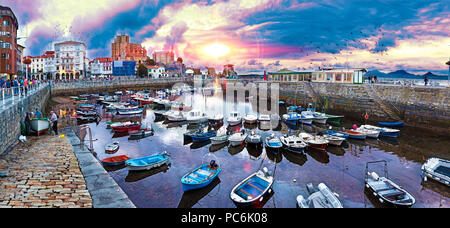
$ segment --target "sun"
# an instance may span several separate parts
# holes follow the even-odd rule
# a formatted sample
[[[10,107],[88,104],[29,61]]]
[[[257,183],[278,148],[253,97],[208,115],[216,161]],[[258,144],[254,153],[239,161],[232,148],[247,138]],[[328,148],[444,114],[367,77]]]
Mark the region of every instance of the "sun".
[[[222,57],[230,53],[230,48],[223,44],[216,42],[205,47],[204,50],[203,50],[206,55],[217,58],[220,57]]]

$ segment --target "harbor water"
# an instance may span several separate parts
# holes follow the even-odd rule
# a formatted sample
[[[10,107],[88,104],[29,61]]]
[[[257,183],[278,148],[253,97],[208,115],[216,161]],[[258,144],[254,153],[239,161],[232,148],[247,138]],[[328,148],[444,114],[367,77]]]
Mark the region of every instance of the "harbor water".
[[[183,134],[189,130],[199,127],[184,122],[172,123],[155,119],[156,108],[151,106],[146,108],[142,116],[120,116],[100,108],[98,110],[102,116],[102,122],[89,124],[93,132],[95,154],[99,160],[113,156],[126,155],[132,159],[156,154],[166,151],[170,154],[172,164],[148,171],[131,172],[124,166],[106,169],[138,208],[232,208],[236,207],[230,198],[230,192],[235,185],[259,169],[266,167],[275,175],[274,192],[263,200],[263,208],[295,208],[297,195],[304,192],[308,183],[318,184],[323,183],[337,193],[344,207],[361,208],[383,207],[371,194],[364,191],[364,182],[366,163],[370,161],[384,160],[388,162],[389,177],[413,195],[418,202],[412,207],[428,207],[426,208],[450,207],[450,192],[448,187],[432,181],[423,184],[421,177],[421,166],[429,156],[450,156],[450,138],[443,136],[435,136],[406,127],[402,128],[399,139],[386,138],[361,140],[350,140],[341,147],[329,146],[326,152],[314,151],[306,151],[303,155],[284,151],[275,155],[264,148],[244,145],[233,147],[226,145],[212,146],[211,142],[195,143],[184,141]],[[199,95],[186,97],[185,103],[192,102],[194,109],[204,110],[207,114],[220,113],[227,117],[229,112],[237,110],[242,115],[256,112],[248,101],[237,103],[228,103],[220,96],[205,96]],[[204,162],[208,163],[214,159],[223,171],[217,180],[204,189],[184,193],[181,184],[181,177]],[[302,126],[288,126],[278,119],[266,124],[244,125],[228,129],[235,132],[244,129],[260,133],[264,138],[274,133],[279,136],[301,132],[317,133],[325,130],[330,126],[324,125]],[[115,135],[111,129],[107,129],[107,121],[141,121],[154,129],[154,135],[140,140],[130,140],[128,135]],[[105,153],[105,145],[116,141],[120,143],[120,150],[114,154]],[[360,125],[364,123],[345,119],[341,127],[349,128],[354,124]],[[374,166],[376,172],[382,174],[383,167]],[[128,100],[129,96],[122,99]]]

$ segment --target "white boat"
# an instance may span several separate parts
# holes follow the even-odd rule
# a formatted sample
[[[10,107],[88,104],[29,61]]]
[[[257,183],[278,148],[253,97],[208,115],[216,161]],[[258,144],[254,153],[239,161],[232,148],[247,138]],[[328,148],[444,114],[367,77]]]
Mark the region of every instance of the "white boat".
[[[381,132],[376,130],[370,130],[365,128],[361,128],[361,127],[357,129],[356,132],[362,133],[367,135],[367,137],[373,138],[377,139],[379,136]]]
[[[328,146],[329,142],[330,141],[326,140],[323,136],[316,136],[306,133],[300,133],[299,136],[303,141],[307,143],[310,148],[312,148],[320,150],[325,151]]]
[[[127,108],[123,109],[118,109],[117,114],[122,115],[135,115],[142,114],[144,110],[143,108]]]
[[[450,186],[450,160],[441,158],[433,157],[427,160],[422,167],[422,175],[424,182],[428,181],[428,177],[432,179],[448,186]]]
[[[216,114],[208,116],[208,120],[211,124],[222,123],[224,118],[224,115],[220,114]]]
[[[297,204],[299,208],[343,208],[342,203],[339,201],[337,193],[331,191],[324,183],[320,183],[317,189],[311,184],[307,184],[307,188],[309,196],[298,195],[297,200]]]
[[[105,152],[108,153],[114,153],[118,151],[120,147],[119,144],[119,142],[112,142],[114,143],[107,144],[105,147]]]
[[[223,144],[227,142],[229,137],[227,134],[227,128],[225,127],[221,127],[217,132],[217,133],[216,137],[211,138],[212,145],[218,145]]]
[[[259,122],[266,122],[271,121],[271,119],[270,115],[261,114],[258,119]]]
[[[256,115],[252,114],[247,114],[244,118],[244,122],[248,124],[255,124],[257,122],[258,118]]]
[[[250,135],[247,137],[246,142],[250,144],[261,144],[262,142],[262,138],[260,134],[256,134],[255,130],[254,132],[253,130]]]
[[[238,112],[232,112],[229,114],[229,118],[228,116],[227,121],[230,126],[234,126],[242,124],[242,118],[239,114]]]
[[[315,119],[314,114],[313,116],[312,112],[308,111],[305,111],[301,113],[300,123],[301,122],[303,124],[308,125],[312,125],[312,123]]]
[[[327,135],[323,135],[324,138],[329,141],[329,144],[337,146],[341,146],[342,144],[346,139],[342,137],[335,136],[329,135],[325,134]]]
[[[241,131],[243,132],[236,133],[230,136],[228,140],[230,141],[231,146],[237,146],[241,145],[247,138],[248,136],[249,135],[244,132],[246,131]]]
[[[114,123],[110,125],[112,127],[110,128],[125,126],[130,125],[133,123],[129,121],[130,122],[126,122]]]
[[[265,195],[272,193],[272,186],[274,182],[274,177],[269,173],[267,168],[265,167],[261,170],[260,170],[246,178],[234,187],[230,194],[230,197],[234,203],[238,206],[246,207],[256,205],[264,200]]]
[[[179,111],[175,111],[175,112],[168,115],[167,117],[169,121],[174,122],[179,122],[186,121],[186,118],[183,113]]]
[[[200,123],[207,122],[208,120],[207,115],[198,110],[193,110],[186,114],[186,119],[188,123]]]
[[[394,138],[399,136],[400,130],[396,129],[393,129],[384,127],[380,127],[369,125],[363,125],[359,127],[367,130],[371,130],[380,131],[380,135],[383,136],[390,137],[394,137]]]
[[[404,189],[392,181],[393,180],[388,179],[387,162],[383,160],[383,161],[368,162],[366,165],[365,188],[371,191],[376,198],[382,203],[398,207],[409,207],[413,205],[416,201],[414,197]],[[384,163],[385,171],[384,177],[380,177],[376,172],[369,172],[369,164],[380,163],[380,162]]]
[[[317,112],[313,112],[313,116],[316,118],[312,121],[317,123],[320,124],[326,124],[328,119],[329,118],[325,115],[327,114]]]
[[[273,134],[266,138],[265,143],[267,148],[271,149],[275,149],[277,150],[282,148],[283,146],[279,137],[275,136],[275,134]]]
[[[280,137],[280,140],[286,150],[297,153],[302,153],[307,146],[307,145],[300,137],[293,135],[289,136],[284,136]]]
[[[38,136],[42,133],[49,130],[50,128],[50,123],[48,119],[32,119],[31,122],[31,129],[37,132]]]

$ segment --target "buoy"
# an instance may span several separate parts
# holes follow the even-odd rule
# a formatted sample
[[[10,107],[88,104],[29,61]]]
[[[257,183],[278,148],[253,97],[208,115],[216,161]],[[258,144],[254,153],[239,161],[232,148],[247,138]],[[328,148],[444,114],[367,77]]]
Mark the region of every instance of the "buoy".
[[[293,181],[295,184],[296,180],[296,179],[294,179]]]

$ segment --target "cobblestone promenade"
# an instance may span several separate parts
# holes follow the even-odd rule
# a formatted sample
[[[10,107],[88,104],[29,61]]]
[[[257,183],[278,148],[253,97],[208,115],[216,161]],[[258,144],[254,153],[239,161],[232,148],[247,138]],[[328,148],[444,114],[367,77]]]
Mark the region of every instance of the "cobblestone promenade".
[[[0,171],[8,171],[8,177],[0,177],[0,208],[19,207],[38,207],[81,208],[91,208],[93,205],[92,199],[87,189],[86,183],[78,165],[78,161],[72,150],[72,148],[67,139],[49,135],[37,137],[27,137],[27,143],[20,143],[11,151],[0,156]]]

